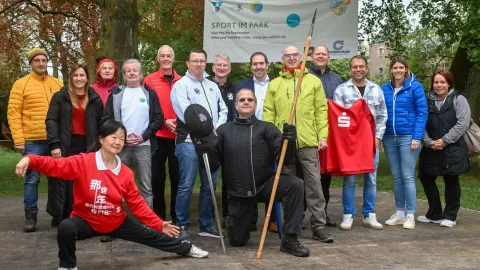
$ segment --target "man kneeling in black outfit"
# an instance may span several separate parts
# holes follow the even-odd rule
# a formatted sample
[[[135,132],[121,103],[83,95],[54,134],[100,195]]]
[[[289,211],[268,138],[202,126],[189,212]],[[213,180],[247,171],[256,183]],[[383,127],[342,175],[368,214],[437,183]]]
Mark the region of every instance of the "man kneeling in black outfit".
[[[229,243],[233,246],[244,246],[250,238],[251,218],[257,202],[269,202],[275,176],[274,162],[279,159],[284,138],[290,141],[285,160],[285,164],[292,163],[295,149],[296,133],[296,126],[284,124],[283,135],[273,124],[259,120],[255,116],[256,98],[252,90],[244,88],[237,93],[235,105],[239,115],[233,121],[223,124],[217,129],[218,141],[215,151],[215,155],[223,167],[225,180],[227,185],[228,199],[228,211],[231,218],[227,221]],[[303,183],[301,179],[295,177],[281,174],[276,192],[275,201],[283,202],[285,217],[281,238],[282,238],[280,250],[301,257],[309,257],[309,250],[298,241],[297,237],[300,233],[303,216]]]

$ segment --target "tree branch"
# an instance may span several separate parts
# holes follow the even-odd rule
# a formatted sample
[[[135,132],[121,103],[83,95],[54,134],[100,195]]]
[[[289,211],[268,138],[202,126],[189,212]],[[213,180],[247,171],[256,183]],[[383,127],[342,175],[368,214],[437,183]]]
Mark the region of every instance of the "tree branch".
[[[27,4],[35,8],[41,13],[44,15],[50,14],[51,15],[61,15],[68,18],[73,18],[78,20],[86,25],[96,33],[95,28],[91,26],[88,22],[79,17],[75,14],[73,13],[69,13],[61,11],[49,10],[45,10],[37,4],[32,2],[31,0],[28,0],[24,2],[28,3]]]
[[[10,9],[24,2],[26,0],[20,0],[16,2],[15,2],[1,10],[0,11],[0,15],[4,13]]]

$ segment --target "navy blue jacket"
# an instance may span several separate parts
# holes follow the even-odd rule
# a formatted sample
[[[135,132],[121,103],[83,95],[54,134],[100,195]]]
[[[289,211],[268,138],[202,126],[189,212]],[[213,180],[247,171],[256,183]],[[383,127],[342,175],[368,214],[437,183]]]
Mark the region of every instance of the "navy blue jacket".
[[[386,82],[382,87],[387,108],[388,116],[385,135],[412,135],[412,139],[420,141],[422,140],[428,116],[428,107],[425,93],[423,87],[416,79],[415,75],[411,73],[410,77],[405,80],[401,89],[395,95],[395,88],[391,81]]]
[[[309,67],[309,73],[314,75],[318,77],[322,82],[325,93],[325,95],[328,99],[332,100],[334,95],[335,90],[342,82],[342,81],[341,77],[337,74],[331,71],[328,66],[326,68],[324,73],[322,75],[320,69],[314,65],[313,65]]]
[[[235,97],[236,95],[240,89],[247,88],[251,89],[254,93],[255,91],[254,82],[253,77],[249,78],[238,82],[236,85],[235,92]]]

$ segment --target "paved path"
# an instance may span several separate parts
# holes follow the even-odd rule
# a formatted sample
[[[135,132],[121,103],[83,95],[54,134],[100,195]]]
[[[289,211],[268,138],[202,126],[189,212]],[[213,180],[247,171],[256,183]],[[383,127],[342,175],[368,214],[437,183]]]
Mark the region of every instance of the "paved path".
[[[227,256],[223,255],[219,240],[192,235],[192,240],[199,246],[210,252],[210,258],[203,259],[184,258],[137,244],[119,240],[108,243],[101,243],[98,238],[77,242],[78,269],[87,269],[226,269],[230,270],[241,269],[392,269],[480,269],[480,212],[461,209],[456,227],[450,228],[442,228],[435,224],[418,224],[414,230],[404,230],[401,226],[387,227],[379,231],[362,227],[361,218],[357,217],[351,231],[343,231],[338,228],[329,228],[330,233],[336,238],[334,244],[325,244],[311,239],[311,231],[307,229],[301,233],[300,241],[310,249],[311,256],[307,258],[298,258],[279,251],[280,241],[277,234],[268,233],[263,254],[263,259],[259,260],[255,259],[260,237],[260,231],[254,232],[248,244],[240,249],[227,245]],[[40,197],[40,212],[37,232],[26,234],[21,231],[24,219],[22,197],[0,197],[0,269],[56,269],[58,265],[56,238],[56,228],[49,229],[50,216],[45,213],[46,197]],[[390,217],[394,208],[394,199],[392,194],[378,193],[376,210],[379,221],[383,222]],[[332,189],[333,194],[329,207],[332,216],[339,224],[342,214],[340,189]],[[418,200],[417,205],[417,213],[422,214],[426,212],[427,202]],[[361,208],[361,193],[357,193],[357,211]],[[199,228],[195,223],[190,231],[195,234]],[[191,220],[196,220],[195,213]]]

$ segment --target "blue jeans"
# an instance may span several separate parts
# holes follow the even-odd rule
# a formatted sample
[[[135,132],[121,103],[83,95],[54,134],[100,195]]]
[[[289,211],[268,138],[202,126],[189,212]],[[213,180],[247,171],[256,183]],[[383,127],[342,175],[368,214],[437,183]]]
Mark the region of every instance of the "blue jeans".
[[[420,150],[420,147],[414,150],[411,149],[412,137],[411,135],[401,135],[397,136],[391,135],[384,135],[383,142],[387,159],[390,167],[394,183],[394,191],[396,207],[396,210],[400,211],[404,210],[406,205],[407,214],[414,214],[416,206],[416,195],[415,172],[415,168]]]
[[[38,187],[40,180],[40,175],[38,172],[28,169],[25,175],[24,182],[24,206],[25,210],[31,210],[35,213],[39,212],[37,204],[38,200]],[[32,154],[44,156],[50,156],[50,151],[47,140],[38,140],[34,141],[25,141],[25,155]]]
[[[180,143],[176,145],[175,154],[178,160],[180,177],[177,196],[176,204],[177,226],[189,226],[191,222],[189,216],[192,192],[199,167],[199,162],[198,157],[195,151],[195,146],[191,143]],[[214,226],[213,215],[214,211],[212,197],[206,171],[205,169],[201,168],[200,173],[201,184],[198,207],[198,212],[200,228],[209,228]],[[218,170],[212,174],[213,185],[216,190],[217,174]]]
[[[379,160],[379,150],[377,147],[376,154],[374,160],[374,164],[375,172],[369,173],[364,173],[364,183],[363,196],[364,202],[362,208],[362,214],[367,217],[369,214],[374,212],[374,207],[376,200],[376,183],[377,171]],[[352,216],[355,216],[356,212],[354,205],[355,205],[355,191],[356,175],[350,175],[348,176],[344,176],[344,180],[342,193],[342,197],[344,212],[344,214],[352,214]]]

